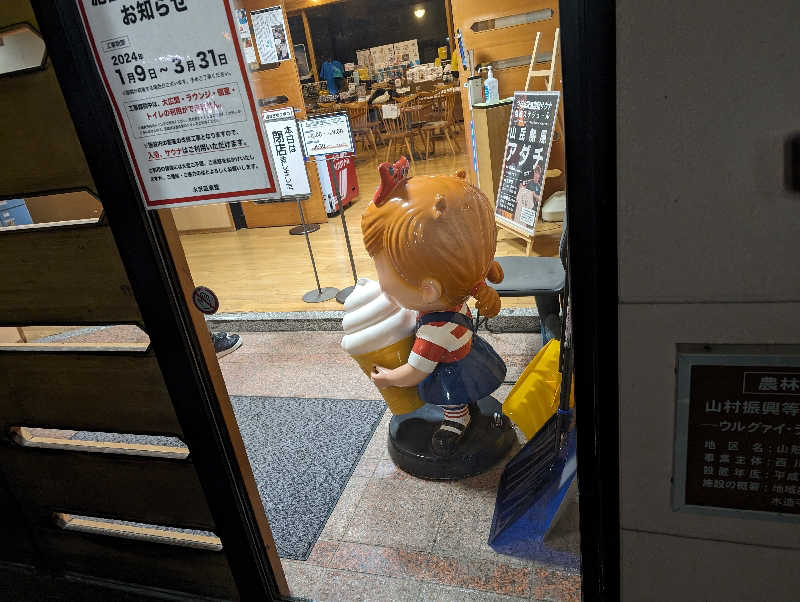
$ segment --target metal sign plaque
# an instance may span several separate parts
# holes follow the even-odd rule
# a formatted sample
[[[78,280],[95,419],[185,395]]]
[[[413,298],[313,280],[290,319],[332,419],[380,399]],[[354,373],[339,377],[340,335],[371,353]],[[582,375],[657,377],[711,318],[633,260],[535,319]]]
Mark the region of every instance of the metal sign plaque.
[[[800,521],[800,349],[793,346],[723,346],[679,346],[675,457],[673,488],[673,507],[677,510]]]

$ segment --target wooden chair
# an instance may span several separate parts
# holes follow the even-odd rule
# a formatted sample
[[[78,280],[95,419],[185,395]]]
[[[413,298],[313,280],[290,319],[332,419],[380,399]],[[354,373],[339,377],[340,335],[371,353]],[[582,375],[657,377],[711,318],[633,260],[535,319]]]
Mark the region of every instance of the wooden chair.
[[[373,152],[377,153],[377,146],[373,129],[369,126],[368,115],[369,109],[366,103],[352,104],[347,106],[347,111],[350,119],[353,138],[356,145],[360,142],[368,149],[371,143]]]
[[[407,150],[412,167],[415,167],[411,143],[411,138],[412,134],[409,130],[407,124],[407,113],[398,108],[398,116],[395,118],[389,118],[384,116],[385,114],[382,109],[382,121],[385,131],[384,135],[387,140],[387,144],[386,161],[389,161],[393,147],[396,141],[400,143],[401,149],[403,142]]]
[[[423,128],[434,120],[433,110],[434,106],[433,100],[429,97],[423,96],[418,96],[413,103],[408,103],[401,106],[400,111],[405,114],[407,127],[413,145],[415,137],[419,137],[420,142],[425,146],[426,140]]]
[[[438,116],[439,118],[422,126],[421,132],[424,136],[427,161],[432,142],[435,146],[436,139],[444,138],[447,142],[454,157],[460,149],[455,141],[456,137],[455,116],[454,118],[455,109],[456,95],[451,93],[446,92],[437,94],[433,99],[434,105],[434,115]]]

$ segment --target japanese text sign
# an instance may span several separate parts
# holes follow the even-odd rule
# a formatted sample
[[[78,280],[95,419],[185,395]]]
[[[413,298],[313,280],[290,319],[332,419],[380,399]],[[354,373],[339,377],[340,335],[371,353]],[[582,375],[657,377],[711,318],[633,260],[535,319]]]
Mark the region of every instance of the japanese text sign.
[[[515,92],[507,135],[502,172],[496,200],[496,219],[508,222],[532,234],[534,230],[541,203],[554,126],[558,112],[560,91],[547,92]]]
[[[308,157],[312,157],[330,154],[351,153],[355,152],[348,114],[344,112],[339,112],[312,117],[300,122],[300,128],[306,155]]]
[[[674,506],[678,509],[714,509],[716,513],[773,513],[785,515],[800,515],[800,356],[762,356],[679,354],[679,381],[675,470]]]
[[[122,0],[78,0],[78,4],[98,68],[111,101],[146,207],[154,208],[239,200],[273,198],[279,196],[246,74],[235,23],[227,0],[211,0],[201,3],[184,0],[148,0],[133,2]]]
[[[265,132],[271,148],[277,177],[283,197],[311,195],[311,190],[300,142],[300,138],[293,108],[289,107],[283,109],[262,112],[262,116]]]

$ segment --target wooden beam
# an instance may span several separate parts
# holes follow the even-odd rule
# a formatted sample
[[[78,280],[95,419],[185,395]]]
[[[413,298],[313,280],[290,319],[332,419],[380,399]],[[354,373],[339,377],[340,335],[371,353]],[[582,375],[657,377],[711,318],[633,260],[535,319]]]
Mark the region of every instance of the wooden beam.
[[[451,0],[444,0],[446,12],[446,17],[448,30],[449,42],[449,49],[451,56],[456,48],[455,32],[453,22],[452,7]]]
[[[65,530],[144,541],[217,551],[223,550],[221,541],[218,537],[205,535],[179,532],[162,529],[121,524],[112,522],[107,520],[78,518],[64,513],[55,513],[53,518],[57,526]]]
[[[45,437],[33,435],[27,427],[11,427],[11,438],[19,445],[23,447],[31,447],[100,453],[157,457],[178,459],[182,460],[189,457],[189,450],[185,446],[174,447],[159,445],[77,440],[53,437]]]
[[[244,491],[254,512],[254,516],[280,595],[286,597],[290,595],[289,588],[255,481],[227,389],[208,331],[208,327],[202,314],[194,308],[189,311],[193,326],[198,335],[201,352],[209,374],[210,383],[214,390],[224,422],[217,427],[227,430],[232,453],[231,458],[236,461],[241,472]],[[161,209],[158,214],[166,242],[174,263],[174,267],[183,294],[188,307],[193,307],[192,294],[195,287],[172,214],[169,210]]]
[[[319,77],[315,53],[308,20],[306,10],[302,10],[301,13],[307,45],[308,53],[311,64],[311,71],[315,82],[319,81]]]
[[[341,2],[345,0],[287,0],[284,4],[285,11],[288,13],[295,13],[298,11],[309,8],[315,8],[319,6]]]

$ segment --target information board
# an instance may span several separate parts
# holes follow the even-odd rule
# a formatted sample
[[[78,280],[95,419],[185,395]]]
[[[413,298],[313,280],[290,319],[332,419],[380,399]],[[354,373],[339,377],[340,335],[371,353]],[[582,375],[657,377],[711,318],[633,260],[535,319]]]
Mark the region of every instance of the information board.
[[[508,130],[502,171],[496,204],[496,220],[507,223],[532,235],[534,230],[541,204],[547,167],[560,96],[560,91],[542,92],[515,92]]]
[[[272,152],[275,165],[275,170],[283,197],[306,196],[312,194],[307,173],[294,111],[292,107],[263,112],[262,117],[267,138]]]
[[[299,123],[306,156],[313,157],[331,154],[349,153],[354,154],[355,152],[348,114],[344,112],[340,112],[311,117]]]
[[[239,30],[226,0],[210,0],[201,4],[184,0],[137,2],[100,2],[96,0],[77,0],[98,69],[113,107],[146,207],[156,208],[217,202],[272,198],[279,196],[246,72],[239,42]]]
[[[678,510],[708,511],[717,514],[752,514],[767,517],[794,515],[800,521],[800,353],[783,355],[747,354],[739,350],[735,353],[678,353],[678,392],[676,422],[676,445],[673,505]]]
[[[257,61],[246,10],[241,8],[234,11],[236,24],[240,41],[243,51],[244,59],[246,63],[256,63]]]
[[[280,5],[251,11],[250,16],[252,22],[259,56],[261,64],[269,64],[291,59],[291,53],[289,48],[288,39],[285,28],[283,12]]]

